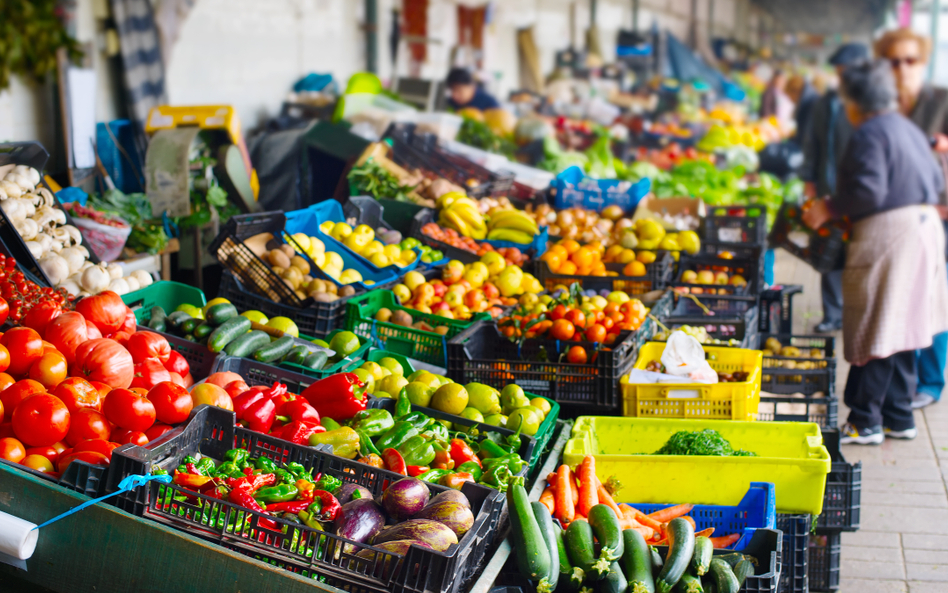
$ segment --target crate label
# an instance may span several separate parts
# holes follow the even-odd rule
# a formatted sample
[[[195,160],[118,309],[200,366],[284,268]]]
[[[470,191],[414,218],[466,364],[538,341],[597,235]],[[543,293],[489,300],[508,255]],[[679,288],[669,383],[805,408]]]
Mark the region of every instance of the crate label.
[[[740,228],[720,228],[718,231],[718,239],[720,242],[735,243],[742,243],[743,230]]]
[[[700,398],[701,391],[696,389],[675,389],[667,391],[667,399],[695,399]]]
[[[533,392],[541,391],[546,392],[550,391],[551,386],[549,381],[537,380],[518,380],[517,383],[524,391]]]

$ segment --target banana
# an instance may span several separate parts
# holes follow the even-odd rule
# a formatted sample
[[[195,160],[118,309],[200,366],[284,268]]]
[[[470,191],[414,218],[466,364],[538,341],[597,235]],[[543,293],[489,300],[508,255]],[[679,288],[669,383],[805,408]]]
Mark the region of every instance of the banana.
[[[451,205],[452,208],[459,205],[465,204],[473,207],[476,212],[478,209],[478,203],[471,199],[467,197],[462,197],[456,199]]]
[[[472,230],[465,220],[453,210],[450,209],[442,212],[445,220],[453,224],[454,228],[462,235],[470,237],[473,235]]]
[[[453,206],[447,210],[454,213],[463,219],[471,228],[482,229],[487,229],[482,215],[469,205],[461,204],[463,205]]]
[[[507,241],[523,244],[530,244],[533,239],[533,235],[529,235],[522,231],[506,228],[491,230],[486,237],[490,240]]]
[[[521,231],[532,236],[538,234],[539,230],[535,221],[525,214],[513,214],[491,219],[490,224],[490,228],[495,229],[512,229]]]

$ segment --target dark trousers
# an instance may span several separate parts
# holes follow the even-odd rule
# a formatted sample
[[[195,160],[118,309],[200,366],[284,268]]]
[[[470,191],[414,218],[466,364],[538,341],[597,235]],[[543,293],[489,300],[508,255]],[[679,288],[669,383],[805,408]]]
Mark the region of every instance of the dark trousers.
[[[911,405],[911,400],[916,388],[916,370],[915,351],[906,351],[894,354],[886,358],[873,360],[862,366],[852,365],[850,369],[844,394],[844,402],[850,409],[848,421],[858,428],[866,428],[882,426],[895,430],[905,430],[915,426]]]
[[[821,289],[823,313],[823,322],[837,324],[842,324],[842,270],[835,270],[821,275]]]

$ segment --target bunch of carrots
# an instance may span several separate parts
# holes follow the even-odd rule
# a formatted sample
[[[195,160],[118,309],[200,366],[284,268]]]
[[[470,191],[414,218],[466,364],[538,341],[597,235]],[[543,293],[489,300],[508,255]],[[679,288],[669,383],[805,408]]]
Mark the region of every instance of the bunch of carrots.
[[[564,529],[572,522],[579,519],[586,520],[591,508],[598,504],[606,504],[615,512],[623,529],[633,529],[639,532],[650,545],[667,545],[667,523],[680,516],[695,527],[694,519],[688,515],[694,506],[693,504],[678,504],[646,515],[628,504],[617,504],[612,495],[596,475],[594,456],[586,456],[574,473],[565,463],[547,477],[548,486],[541,495],[539,500],[560,523]],[[714,527],[698,531],[694,535],[708,537],[713,543],[715,548],[728,548],[741,538],[741,533],[712,537]]]

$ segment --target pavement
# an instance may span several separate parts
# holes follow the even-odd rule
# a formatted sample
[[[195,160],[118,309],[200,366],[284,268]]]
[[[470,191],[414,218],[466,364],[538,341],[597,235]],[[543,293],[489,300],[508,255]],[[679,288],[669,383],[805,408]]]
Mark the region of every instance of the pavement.
[[[948,399],[915,413],[918,436],[914,441],[886,440],[882,446],[843,446],[843,454],[848,462],[863,461],[860,527],[859,532],[842,534],[840,585],[839,593],[948,593],[948,467]],[[794,334],[812,334],[814,326],[822,320],[819,275],[809,266],[778,249],[775,268],[776,283],[803,285],[805,291],[794,298]],[[841,401],[849,366],[842,357],[842,335],[837,333],[836,350],[838,354],[836,391],[840,399],[839,423],[845,423],[848,411]]]

